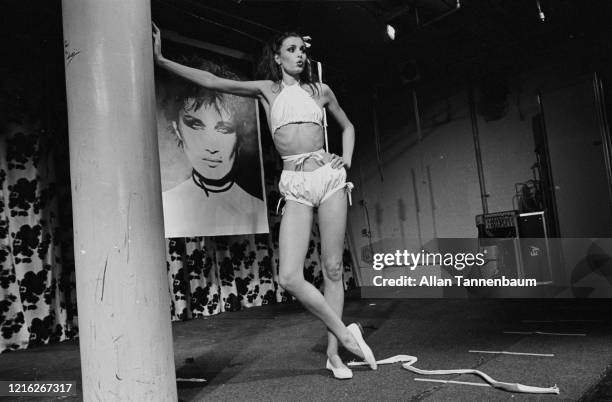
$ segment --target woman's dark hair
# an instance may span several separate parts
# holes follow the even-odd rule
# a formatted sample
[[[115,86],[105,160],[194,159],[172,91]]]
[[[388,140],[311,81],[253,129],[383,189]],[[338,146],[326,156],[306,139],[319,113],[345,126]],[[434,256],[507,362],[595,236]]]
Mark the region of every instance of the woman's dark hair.
[[[257,131],[257,119],[254,99],[234,95],[208,89],[176,76],[162,73],[164,77],[163,82],[158,88],[158,100],[165,117],[168,122],[178,121],[180,110],[196,111],[202,107],[214,107],[219,114],[223,110],[227,111],[232,117],[236,130],[237,138],[235,151],[236,155],[233,169],[235,180],[244,190],[261,199],[263,192],[259,175],[259,170],[252,167],[259,165],[259,145]],[[210,61],[197,56],[181,57],[178,62],[184,65],[207,71],[219,77],[234,80],[240,80],[239,76],[230,70],[227,66]]]
[[[292,37],[303,39],[302,35],[296,32],[285,32],[276,36],[268,43],[264,47],[258,65],[256,74],[257,78],[262,79],[271,80],[280,85],[282,78],[282,72],[280,67],[275,61],[274,56],[280,54],[282,45],[285,39]],[[319,94],[319,82],[317,70],[313,69],[310,59],[307,57],[304,69],[300,75],[300,81],[309,85],[313,93]]]

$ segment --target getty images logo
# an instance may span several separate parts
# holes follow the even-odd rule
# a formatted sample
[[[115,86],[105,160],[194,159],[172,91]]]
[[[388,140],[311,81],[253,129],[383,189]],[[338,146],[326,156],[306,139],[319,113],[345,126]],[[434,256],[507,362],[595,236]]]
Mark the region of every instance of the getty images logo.
[[[530,246],[529,252],[531,257],[536,257],[540,255],[540,248],[535,246]]]

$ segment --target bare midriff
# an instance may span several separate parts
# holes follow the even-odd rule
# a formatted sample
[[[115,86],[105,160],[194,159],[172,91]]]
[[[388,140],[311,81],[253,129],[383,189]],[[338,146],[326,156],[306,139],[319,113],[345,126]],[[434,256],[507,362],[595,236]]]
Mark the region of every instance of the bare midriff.
[[[302,123],[291,123],[277,129],[273,136],[274,143],[277,150],[281,156],[286,156],[306,153],[316,151],[324,148],[324,132],[323,127],[315,123],[306,122]],[[314,159],[307,159],[304,164],[304,171],[311,171],[321,166],[321,162]],[[295,170],[294,163],[285,161],[283,168],[287,170]],[[332,158],[326,154],[324,162],[327,162]]]

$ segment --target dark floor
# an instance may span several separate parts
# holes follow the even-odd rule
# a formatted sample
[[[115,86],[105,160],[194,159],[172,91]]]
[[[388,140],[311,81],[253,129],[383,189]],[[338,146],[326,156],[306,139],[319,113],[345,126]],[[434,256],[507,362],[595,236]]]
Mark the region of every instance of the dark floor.
[[[360,321],[365,327],[366,339],[380,359],[399,354],[415,355],[419,359],[415,366],[424,369],[476,368],[501,381],[544,387],[559,385],[560,395],[516,394],[488,387],[415,381],[419,376],[402,369],[400,364],[380,366],[378,371],[357,368],[353,380],[337,381],[324,369],[326,337],[323,326],[298,305],[270,305],[193,321],[173,323],[175,359],[178,378],[206,378],[206,383],[178,383],[179,398],[183,401],[214,400],[326,400],[497,401],[505,400],[528,401],[612,401],[612,375],[605,376],[612,364],[612,301],[576,300],[346,300],[345,322]],[[23,380],[60,378],[80,380],[80,367],[77,341],[0,355],[0,379]],[[516,356],[468,353],[472,349],[540,353],[552,353],[555,357]],[[504,334],[503,331],[536,331],[570,333],[586,333],[585,337]],[[435,378],[472,382],[482,382],[478,377],[470,375],[435,376]],[[81,400],[74,397],[60,400]],[[46,400],[21,398],[16,400]]]

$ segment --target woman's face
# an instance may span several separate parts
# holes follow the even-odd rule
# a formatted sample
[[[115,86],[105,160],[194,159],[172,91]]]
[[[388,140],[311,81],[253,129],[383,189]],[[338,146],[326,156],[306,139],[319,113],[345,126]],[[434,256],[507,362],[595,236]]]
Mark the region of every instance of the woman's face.
[[[283,70],[292,75],[301,73],[304,69],[307,57],[306,52],[306,47],[302,39],[298,37],[289,37],[284,39],[280,49],[279,54],[275,55],[275,60],[283,69]]]
[[[204,177],[210,179],[221,179],[229,173],[233,166],[235,160],[237,137],[235,124],[229,112],[221,108],[219,114],[214,105],[204,105],[197,110],[193,110],[193,100],[189,100],[186,107],[180,110],[175,128],[183,143],[183,149],[193,168]]]

